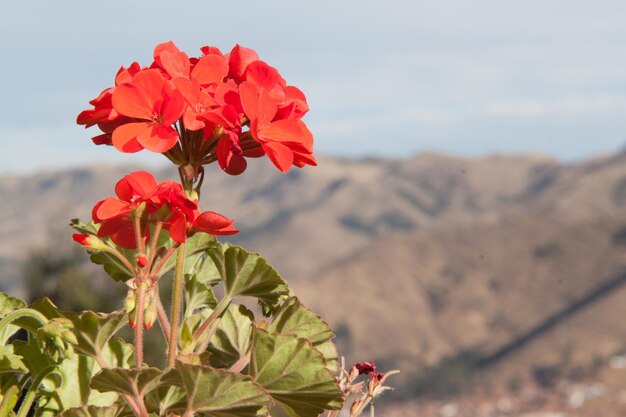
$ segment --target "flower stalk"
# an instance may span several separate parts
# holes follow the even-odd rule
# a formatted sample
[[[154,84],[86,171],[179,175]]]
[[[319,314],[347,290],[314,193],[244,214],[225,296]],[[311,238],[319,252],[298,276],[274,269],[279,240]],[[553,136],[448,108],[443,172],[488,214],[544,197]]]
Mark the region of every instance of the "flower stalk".
[[[176,261],[172,294],[172,303],[170,321],[170,333],[167,360],[167,365],[169,368],[174,367],[178,351],[178,337],[180,330],[180,324],[182,297],[183,281],[184,275],[185,245],[183,242],[178,249]]]

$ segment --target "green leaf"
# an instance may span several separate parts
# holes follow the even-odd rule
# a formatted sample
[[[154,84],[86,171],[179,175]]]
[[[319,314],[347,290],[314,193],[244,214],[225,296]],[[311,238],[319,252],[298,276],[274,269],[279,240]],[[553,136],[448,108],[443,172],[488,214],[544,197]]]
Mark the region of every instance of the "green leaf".
[[[213,287],[221,282],[221,277],[212,259],[206,254],[206,247],[198,255],[194,254],[188,257],[185,263],[185,271],[184,269],[185,276],[194,276],[196,280],[210,287]],[[212,242],[210,246],[218,245],[216,242]]]
[[[86,311],[79,313],[64,313],[65,317],[71,320],[74,326],[73,331],[77,341],[75,347],[76,351],[82,354],[97,358],[101,358],[109,342],[127,323],[127,316],[123,309],[109,314],[95,313],[90,311]]]
[[[13,345],[11,344],[9,345],[0,345],[0,373],[4,373],[8,372],[11,373],[16,372],[23,373],[27,373],[28,369],[22,360],[22,357],[18,355],[13,352]]]
[[[338,370],[338,357],[335,345],[332,341],[334,335],[329,326],[321,317],[305,307],[296,297],[291,297],[284,303],[274,317],[272,322],[268,329],[269,333],[293,334],[300,338],[308,339],[313,345],[318,350],[322,353],[327,363],[327,368],[335,375]]]
[[[2,374],[0,377],[0,416],[7,417],[14,417],[15,413],[12,411],[20,398],[21,388],[14,374]]]
[[[185,275],[185,317],[189,316],[199,309],[208,308],[214,309],[217,304],[217,299],[213,290],[213,289],[198,280],[196,275]]]
[[[16,310],[26,307],[26,303],[20,299],[8,296],[5,292],[0,292],[0,318],[2,318]],[[19,330],[19,326],[12,323],[6,326],[0,330],[0,345],[5,345],[11,337]]]
[[[101,265],[107,274],[116,281],[126,281],[132,277],[132,272],[113,254],[101,251],[89,251],[87,248],[91,260],[94,264]],[[91,222],[87,224],[78,219],[72,219],[70,226],[78,232],[84,234],[96,236],[100,226]],[[119,252],[132,264],[135,262],[134,258],[135,252],[133,251],[118,247]]]
[[[120,416],[124,408],[120,406],[115,405],[107,407],[88,406],[86,405],[81,407],[69,409],[63,412],[58,416],[63,417],[116,417]]]
[[[248,353],[251,343],[252,332],[254,317],[252,313],[242,305],[230,305],[222,317],[209,345],[207,350],[210,354],[209,361],[212,366],[218,368],[229,368]]]
[[[157,368],[146,367],[139,369],[134,368],[132,369],[116,368],[112,369],[104,369],[94,376],[91,382],[92,388],[102,392],[115,392],[121,394],[127,394],[133,396],[137,394],[142,397],[159,386],[161,382],[164,372]]]
[[[340,409],[343,403],[343,396],[335,378],[327,368],[322,353],[315,349],[309,341],[292,335],[271,334],[263,330],[255,329],[253,337],[253,344],[249,373],[258,383],[262,385],[291,417],[316,417],[325,410],[333,410]]]
[[[57,363],[58,371],[65,376],[61,378],[57,372],[43,379],[37,394],[39,398],[36,416],[47,417],[57,416],[59,412],[71,407],[78,407],[84,404],[100,406],[108,406],[114,403],[118,396],[114,393],[102,393],[90,389],[90,383],[93,375],[99,371],[100,367],[93,358],[76,354]],[[41,350],[35,339],[31,339],[27,342],[21,341],[14,342],[16,353],[23,357],[23,361],[33,376],[37,376],[56,363]],[[108,345],[121,347],[120,341],[111,340]]]
[[[248,377],[237,374],[200,365],[190,365],[177,362],[177,367],[187,398],[171,407],[170,411],[178,412],[205,413],[213,417],[258,417],[267,416],[271,400],[263,388],[254,382]]]
[[[224,283],[226,293],[228,297],[243,296],[256,297],[266,313],[273,312],[282,298],[288,294],[289,290],[286,283],[279,275],[259,254],[249,252],[240,247],[227,244],[213,246],[207,250],[207,254],[211,257]]]
[[[203,252],[212,246],[216,244],[216,240],[215,236],[205,233],[196,233],[186,240],[185,251],[185,255],[186,259],[191,259],[190,265],[194,265],[198,254]],[[166,262],[162,268],[160,273],[163,274],[174,268],[176,260],[176,256],[171,256]],[[174,244],[173,240],[170,244]]]
[[[169,409],[176,403],[185,403],[186,394],[184,389],[175,385],[166,385],[166,380],[170,375],[166,375],[163,379],[163,384],[146,395],[145,402],[147,408],[149,412],[155,412],[158,416],[166,415],[168,409]],[[175,369],[169,372],[175,372],[175,376],[179,384],[181,384],[179,372]]]
[[[27,304],[23,301],[17,298],[12,297],[3,292],[0,292],[0,317],[3,317],[9,313],[15,310],[26,307]]]

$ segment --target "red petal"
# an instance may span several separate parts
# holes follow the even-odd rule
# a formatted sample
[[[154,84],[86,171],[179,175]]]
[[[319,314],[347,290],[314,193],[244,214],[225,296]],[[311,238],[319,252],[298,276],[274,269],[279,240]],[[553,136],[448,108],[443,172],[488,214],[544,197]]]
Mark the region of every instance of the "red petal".
[[[94,208],[93,217],[94,221],[99,222],[113,218],[118,217],[131,212],[132,208],[127,202],[111,197],[110,197],[98,203]]]
[[[151,120],[153,113],[152,107],[147,98],[139,88],[132,84],[123,84],[115,89],[112,99],[113,108],[119,113],[129,117],[141,119]]]
[[[189,77],[190,69],[190,63],[187,54],[181,51],[175,52],[168,52],[166,51],[160,54],[161,64],[163,68],[172,78],[181,77]]]
[[[217,235],[230,235],[238,232],[238,230],[232,227],[233,220],[229,219],[219,213],[208,211],[200,214],[194,223],[193,228],[194,231],[199,231]]]
[[[153,58],[155,59],[165,52],[178,52],[180,51],[178,47],[174,44],[174,42],[170,40],[170,41],[165,42],[158,44],[155,48],[153,52]]]
[[[293,163],[294,156],[292,151],[286,146],[280,143],[276,142],[268,142],[262,144],[263,148],[265,151],[268,157],[272,162],[280,171],[285,172],[289,170]]]
[[[229,54],[229,75],[237,82],[241,82],[245,72],[249,64],[259,59],[259,58],[255,51],[251,49],[236,45]]]
[[[178,133],[172,126],[165,126],[158,124],[148,124],[149,128],[137,135],[137,139],[140,144],[147,149],[154,152],[161,153],[166,152],[176,145],[178,138]]]
[[[132,249],[136,248],[136,240],[133,226],[130,217],[126,216],[126,217],[112,219],[103,222],[98,232],[98,237],[109,237],[117,245],[127,249]]]
[[[159,103],[163,101],[163,90],[166,80],[159,69],[147,69],[141,71],[134,76],[132,85],[134,85],[140,89],[146,100],[151,114],[147,119],[151,120],[154,113],[158,113],[160,109],[158,107]]]
[[[132,153],[140,151],[145,148],[138,141],[138,135],[148,129],[151,123],[139,122],[141,123],[130,123],[119,126],[112,132],[112,144],[119,150],[126,153]]]
[[[245,115],[251,120],[257,120],[259,113],[259,90],[253,83],[245,81],[240,86],[240,96],[241,102]]]
[[[153,175],[146,171],[137,171],[127,175],[118,182],[115,187],[115,191],[120,199],[129,202],[136,196],[146,199],[150,197],[157,187],[157,182]]]
[[[273,89],[282,79],[277,70],[263,61],[254,61],[248,67],[246,73],[246,80],[252,82],[262,88],[269,90]]]
[[[97,145],[112,145],[112,139],[110,134],[103,134],[93,137],[92,138],[92,142]]]
[[[184,243],[186,239],[186,219],[184,215],[179,211],[177,210],[172,213],[172,219],[169,224],[167,228],[170,234],[171,238],[175,241],[179,243]]]
[[[179,91],[173,90],[166,98],[160,111],[161,117],[161,123],[164,125],[170,125],[175,123],[181,117],[186,105],[186,101]]]
[[[226,61],[222,56],[216,55],[206,55],[200,59],[191,72],[191,78],[203,85],[222,81],[228,75],[228,65]]]
[[[307,142],[307,135],[302,129],[297,120],[284,119],[286,120],[280,120],[273,122],[268,126],[259,130],[258,133],[259,138],[265,140],[283,142],[292,142],[303,143]]]

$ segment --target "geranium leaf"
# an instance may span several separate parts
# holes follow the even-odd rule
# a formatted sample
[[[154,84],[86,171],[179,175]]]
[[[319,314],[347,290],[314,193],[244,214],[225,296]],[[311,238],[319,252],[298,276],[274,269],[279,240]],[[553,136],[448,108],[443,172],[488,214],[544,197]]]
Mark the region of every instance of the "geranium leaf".
[[[26,307],[26,303],[18,298],[11,297],[4,293],[0,291],[0,319],[11,313],[15,311]],[[6,345],[8,341],[13,334],[19,330],[20,326],[16,325],[12,322],[4,326],[0,331],[0,345]],[[34,322],[33,325],[37,325]]]
[[[9,313],[20,308],[26,307],[26,303],[20,299],[9,296],[5,292],[0,292],[0,317],[3,317]]]
[[[189,316],[199,309],[208,308],[214,309],[218,302],[213,289],[198,280],[196,275],[185,275],[185,316]]]
[[[293,335],[282,335],[255,329],[253,337],[253,343],[249,373],[258,383],[262,385],[291,417],[317,417],[325,410],[333,410],[340,409],[343,403],[342,393],[333,374],[328,370],[322,353],[315,349],[309,341]]]
[[[132,272],[115,256],[109,253],[101,251],[91,251],[86,249],[90,256],[90,260],[97,265],[101,265],[107,274],[116,281],[126,281],[132,277]],[[91,222],[87,224],[78,219],[72,219],[70,226],[78,232],[82,234],[97,236],[99,226]],[[134,251],[130,251],[123,248],[117,247],[118,251],[130,262],[134,262]]]
[[[185,276],[193,276],[198,281],[210,287],[217,285],[221,282],[220,274],[212,260],[206,253],[206,247],[197,255],[191,255],[185,263]],[[208,247],[218,245],[214,240]]]
[[[177,367],[187,398],[171,407],[169,411],[178,412],[205,413],[213,417],[258,417],[267,416],[271,400],[262,387],[257,384],[248,377],[237,374],[200,365],[191,365],[177,362]]]
[[[76,354],[55,363],[50,357],[42,352],[35,339],[31,339],[27,342],[15,341],[15,351],[24,358],[24,362],[33,376],[38,376],[54,367],[55,371],[45,377],[38,388],[37,396],[38,400],[35,416],[40,417],[54,417],[67,408],[76,407],[86,404],[100,406],[111,406],[117,399],[117,394],[111,393],[101,393],[90,389],[90,382],[92,377],[100,368],[93,358]]]
[[[27,373],[28,369],[22,360],[21,356],[14,353],[13,350],[13,344],[7,345],[0,345],[0,373],[13,373],[17,372],[22,373]]]
[[[230,305],[222,317],[209,345],[207,350],[210,354],[209,359],[210,364],[217,368],[229,368],[241,358],[245,356],[250,349],[252,332],[254,317],[252,313],[242,305]]]
[[[63,412],[58,416],[63,417],[116,417],[120,416],[124,408],[120,406],[115,405],[107,407],[85,406],[76,408],[72,408],[67,410]]]
[[[79,313],[65,313],[64,316],[72,321],[74,326],[73,331],[77,340],[75,348],[77,352],[100,359],[104,354],[104,352],[109,342],[127,323],[127,316],[123,309],[109,314],[95,313],[90,311],[86,311]]]
[[[272,322],[268,329],[270,333],[292,334],[298,337],[308,339],[313,345],[317,349],[322,353],[326,361],[328,369],[334,374],[338,371],[338,357],[335,345],[332,341],[334,335],[329,326],[321,317],[305,307],[296,297],[291,297],[284,303],[274,317]]]
[[[92,378],[91,385],[92,388],[102,392],[115,392],[119,394],[127,394],[133,396],[137,394],[142,397],[159,386],[164,373],[163,371],[157,368],[151,368],[147,367],[139,369],[134,368],[130,369],[121,368],[107,369],[102,370]]]
[[[225,244],[212,246],[206,253],[211,257],[224,283],[226,293],[229,297],[242,296],[256,297],[267,315],[277,308],[279,301],[287,295],[289,290],[285,282],[274,269],[259,254],[249,252],[241,247]]]
[[[215,236],[205,233],[196,233],[186,240],[185,249],[186,264],[194,265],[198,255],[206,250],[210,247],[216,244],[216,240]],[[161,274],[163,274],[174,268],[176,259],[176,257],[172,255],[165,263],[161,269]],[[172,240],[170,244],[175,244]]]

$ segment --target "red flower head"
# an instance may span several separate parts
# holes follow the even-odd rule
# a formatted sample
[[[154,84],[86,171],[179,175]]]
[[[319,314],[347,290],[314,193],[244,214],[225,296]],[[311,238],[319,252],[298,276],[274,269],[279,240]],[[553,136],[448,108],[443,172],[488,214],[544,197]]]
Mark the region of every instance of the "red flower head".
[[[149,225],[160,221],[175,242],[182,243],[190,236],[197,232],[203,232],[215,235],[229,235],[239,232],[232,225],[233,221],[215,212],[208,212],[200,213],[196,202],[188,198],[181,185],[172,181],[165,181],[159,184],[150,173],[143,171],[137,171],[126,176],[118,182],[115,189],[118,198],[110,197],[97,203],[93,209],[92,215],[94,222],[101,224],[98,234],[99,237],[109,237],[116,244],[124,248],[131,249],[137,248],[137,228],[136,217],[139,217],[141,230],[138,231],[141,239],[148,240],[150,232]],[[80,235],[74,238],[84,245],[88,242]],[[144,261],[138,258],[139,264]]]
[[[109,237],[118,245],[125,248],[136,248],[137,244],[132,216],[134,211],[139,210],[141,205],[145,211],[147,202],[151,201],[157,186],[155,178],[149,173],[145,171],[139,171],[130,174],[121,179],[116,185],[115,190],[118,198],[110,197],[97,203],[92,210],[92,217],[95,223],[102,223],[98,233],[98,237]]]
[[[304,94],[297,87],[289,86],[276,69],[261,60],[253,50],[237,45],[227,54],[212,46],[201,47],[202,56],[190,57],[170,41],[158,45],[154,50],[152,65],[142,68],[136,62],[128,68],[122,68],[116,77],[115,86],[107,89],[91,102],[94,107],[80,113],[77,122],[88,127],[97,125],[104,133],[93,138],[94,143],[112,145],[122,152],[133,153],[145,149],[163,154],[180,167],[191,166],[190,172],[200,172],[199,166],[217,161],[223,170],[233,176],[242,173],[247,167],[246,159],[266,155],[279,170],[286,171],[292,166],[317,165],[313,153],[313,136],[301,119],[309,110]],[[196,177],[183,179],[186,187],[195,181]]]

